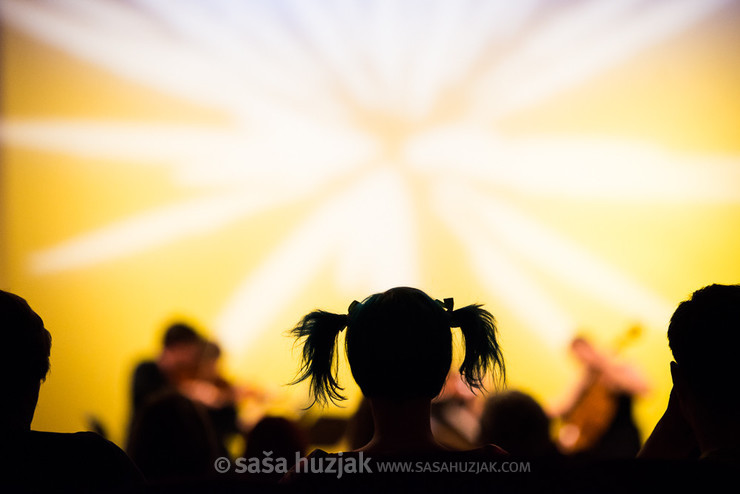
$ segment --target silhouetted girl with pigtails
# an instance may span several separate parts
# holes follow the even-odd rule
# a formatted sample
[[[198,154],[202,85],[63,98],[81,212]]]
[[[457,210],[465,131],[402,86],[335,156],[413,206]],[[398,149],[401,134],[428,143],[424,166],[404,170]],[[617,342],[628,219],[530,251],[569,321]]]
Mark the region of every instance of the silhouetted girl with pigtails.
[[[431,430],[430,419],[430,403],[441,391],[452,362],[452,328],[461,328],[466,353],[459,369],[463,381],[472,389],[483,389],[486,376],[490,374],[502,382],[505,376],[503,357],[497,338],[494,317],[479,305],[471,305],[454,310],[452,298],[441,302],[414,288],[400,287],[370,296],[361,303],[354,301],[345,315],[318,311],[307,314],[291,332],[303,341],[302,366],[297,382],[309,379],[313,403],[323,404],[344,399],[336,374],[335,348],[339,333],[346,329],[346,352],[353,377],[371,405],[374,423],[374,434],[370,442],[352,453],[340,453],[346,460],[361,453],[376,460],[394,458],[456,459],[463,461],[479,457],[489,459],[507,454],[493,445],[468,452],[451,451],[436,442]],[[337,456],[317,450],[308,458]],[[293,471],[287,478],[293,480],[296,476]]]

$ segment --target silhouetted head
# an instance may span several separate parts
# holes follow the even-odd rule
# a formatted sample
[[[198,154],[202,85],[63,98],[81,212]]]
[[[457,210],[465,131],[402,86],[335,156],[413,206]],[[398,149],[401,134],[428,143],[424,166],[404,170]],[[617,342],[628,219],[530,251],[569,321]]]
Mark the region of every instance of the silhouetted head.
[[[153,481],[186,479],[203,477],[213,473],[213,461],[222,454],[218,444],[216,433],[205,409],[199,404],[174,391],[168,391],[158,395],[147,403],[136,416],[133,423],[127,453],[148,479]]]
[[[583,336],[576,336],[571,342],[570,347],[571,353],[578,361],[587,366],[595,363],[599,358],[598,352],[589,340]]]
[[[163,339],[163,348],[172,348],[177,346],[194,344],[199,345],[203,345],[203,339],[193,327],[187,324],[178,322],[171,325],[165,332]]]
[[[347,315],[317,311],[307,315],[292,332],[297,336],[305,338],[303,353],[303,371],[298,381],[311,378],[311,390],[315,401],[343,399],[334,374],[334,347],[339,332],[346,327],[346,351],[353,377],[366,397],[399,400],[419,398],[432,399],[441,391],[452,362],[452,327],[460,327],[465,341],[465,358],[459,370],[464,381],[473,388],[483,388],[483,379],[488,371],[499,371],[503,375],[503,359],[497,339],[493,316],[479,305],[472,305],[453,311],[452,299],[447,299],[444,303],[433,299],[419,289],[400,287],[370,296],[361,303],[353,302]]]
[[[550,420],[540,405],[529,395],[519,391],[505,391],[492,396],[487,399],[481,418],[479,442],[483,444],[496,444],[515,456],[534,457],[552,456],[556,453],[556,449],[550,437]]]
[[[272,453],[272,458],[286,458],[288,462],[288,468],[292,467],[298,452],[300,457],[304,456],[308,445],[305,432],[294,422],[282,417],[272,416],[265,416],[250,431],[244,456],[248,458],[259,457],[265,457],[264,452]]]
[[[2,358],[0,358],[0,368],[5,386],[5,395],[4,404],[0,410],[0,427],[12,429],[29,429],[38,398],[40,383],[45,380],[50,367],[51,335],[45,328],[42,320],[30,307],[24,299],[11,293],[0,290],[0,325],[2,333]]]
[[[669,345],[681,374],[685,377],[693,395],[707,406],[719,411],[729,406],[736,411],[740,402],[740,397],[734,390],[740,380],[740,368],[737,363],[737,356],[740,349],[740,285],[721,285],[715,284],[703,288],[693,293],[690,299],[681,303],[672,316],[668,331]]]
[[[160,364],[164,366],[173,377],[194,377],[200,364],[206,342],[194,328],[187,324],[178,322],[169,326],[164,335],[162,355],[160,359]]]
[[[219,361],[222,353],[220,346],[216,343],[208,340],[204,345],[198,371],[198,376],[200,379],[213,380],[217,379],[219,375],[218,368]]]

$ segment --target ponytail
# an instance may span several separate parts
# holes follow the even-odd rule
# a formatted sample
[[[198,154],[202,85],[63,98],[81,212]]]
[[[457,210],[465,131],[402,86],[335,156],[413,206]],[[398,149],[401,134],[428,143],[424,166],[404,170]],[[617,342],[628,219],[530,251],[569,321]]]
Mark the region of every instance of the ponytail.
[[[450,327],[460,327],[463,336],[465,347],[465,354],[463,362],[459,369],[461,376],[471,389],[485,389],[484,378],[489,371],[493,374],[496,384],[501,384],[505,382],[505,368],[503,356],[500,345],[497,339],[497,330],[493,315],[478,304],[468,306],[452,311],[452,299],[446,299],[444,304],[450,316]]]
[[[338,363],[334,357],[334,351],[339,333],[347,326],[349,316],[322,311],[314,311],[305,316],[290,333],[297,338],[304,338],[302,353],[302,364],[299,377],[290,384],[295,384],[310,378],[310,391],[313,401],[309,407],[316,403],[325,404],[329,401],[334,402],[347,399],[339,393],[344,389],[338,384],[336,378]]]

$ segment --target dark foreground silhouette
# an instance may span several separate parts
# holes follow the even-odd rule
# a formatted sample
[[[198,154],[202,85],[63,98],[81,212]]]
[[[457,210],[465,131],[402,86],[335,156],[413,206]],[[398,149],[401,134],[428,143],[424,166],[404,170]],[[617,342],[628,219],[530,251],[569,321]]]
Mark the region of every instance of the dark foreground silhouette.
[[[145,485],[142,475],[121,449],[94,433],[84,432],[72,434],[34,431],[30,429],[39,394],[41,383],[45,379],[50,367],[51,334],[45,328],[42,320],[21,297],[0,290],[0,339],[2,346],[0,370],[5,386],[5,394],[0,412],[0,488],[4,492],[95,491],[136,490]]]

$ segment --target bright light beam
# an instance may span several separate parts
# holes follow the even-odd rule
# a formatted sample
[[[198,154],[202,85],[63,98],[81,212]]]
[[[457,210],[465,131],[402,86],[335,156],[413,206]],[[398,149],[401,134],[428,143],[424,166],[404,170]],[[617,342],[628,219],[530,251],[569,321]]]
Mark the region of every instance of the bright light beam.
[[[36,274],[53,274],[65,271],[90,267],[110,260],[128,257],[190,236],[195,236],[217,230],[229,223],[261,211],[284,200],[273,194],[260,196],[241,194],[235,195],[222,195],[191,200],[149,211],[118,222],[112,222],[101,228],[67,240],[53,247],[32,253],[30,259],[30,269]]]
[[[471,101],[475,102],[470,109],[469,118],[481,122],[496,121],[511,113],[533,106],[598,74],[622,62],[640,51],[682,31],[710,16],[727,4],[729,0],[709,0],[698,2],[694,0],[673,0],[669,2],[651,2],[643,11],[620,22],[611,29],[605,28],[595,33],[593,38],[586,44],[579,37],[577,49],[561,51],[563,43],[556,40],[544,42],[536,37],[528,44],[523,53],[512,53],[510,62],[497,65],[490,76],[481,79]],[[631,2],[595,2],[589,5],[598,5],[609,11],[613,5],[629,6]],[[537,51],[546,46],[552,53],[546,57]],[[570,32],[563,30],[564,41],[571,38]],[[547,38],[553,34],[546,32],[540,36]],[[621,15],[621,8],[612,13]]]
[[[214,130],[208,127],[165,124],[130,124],[115,122],[77,120],[27,121],[9,121],[0,125],[0,135],[7,144],[94,158],[104,158],[131,166],[165,166],[173,170],[173,176],[182,185],[199,188],[219,186],[226,190],[242,187],[244,192],[269,187],[278,190],[290,189],[299,194],[360,167],[371,160],[378,152],[379,145],[372,136],[355,130],[311,125],[282,118],[280,129],[263,128],[247,131],[230,128]]]
[[[577,326],[570,316],[553,301],[551,297],[524,272],[511,257],[498,247],[499,242],[495,232],[481,227],[474,219],[474,211],[469,209],[454,190],[452,196],[445,186],[435,186],[431,195],[436,212],[449,228],[463,244],[471,261],[473,274],[493,297],[514,312],[524,325],[538,335],[552,350],[561,351],[570,340]]]
[[[267,329],[276,316],[284,310],[298,294],[303,292],[321,270],[339,251],[344,239],[366,240],[359,231],[367,226],[357,220],[358,210],[361,218],[366,205],[365,201],[370,197],[377,199],[378,188],[385,189],[388,185],[388,177],[381,172],[358,182],[341,193],[329,199],[318,208],[264,259],[259,266],[236,288],[218,317],[215,326],[219,340],[227,347],[232,348],[235,356],[242,355],[247,351],[250,343]],[[392,283],[397,281],[396,274],[384,270],[388,278],[374,278],[373,283]],[[355,246],[355,251],[362,251],[365,245]]]
[[[617,309],[635,319],[646,322],[654,327],[662,327],[674,309],[672,304],[630,279],[621,272],[603,262],[591,253],[493,197],[487,196],[465,187],[447,185],[442,187],[442,195],[448,201],[466,205],[466,209],[496,234],[499,244],[505,248],[509,258],[519,258],[534,264],[540,269],[554,275],[564,284],[569,285],[600,301]]]
[[[674,154],[648,144],[610,139],[590,139],[566,137],[532,137],[513,140],[500,138],[485,129],[466,125],[454,125],[430,130],[410,138],[404,151],[404,158],[416,172],[432,176],[446,177],[451,173],[475,182],[483,181],[493,185],[507,187],[522,193],[543,196],[566,197],[600,201],[663,202],[696,202],[709,203],[740,202],[740,160],[734,156],[690,156]]]
[[[357,205],[353,211],[350,224],[337,240],[340,247],[336,261],[337,273],[337,284],[348,292],[362,290],[368,293],[380,292],[394,286],[416,286],[420,278],[418,255],[420,249],[417,242],[416,221],[412,212],[413,207],[407,185],[395,171],[389,167],[380,169],[371,181],[362,188],[362,198],[358,195],[354,200]]]
[[[289,2],[292,11],[296,12],[296,19],[307,34],[311,45],[315,47],[320,57],[326,61],[326,66],[339,81],[343,89],[364,106],[370,107],[379,106],[378,93],[373,87],[357,56],[357,53],[353,53],[338,31],[339,27],[328,14],[311,3],[300,0],[293,0]]]
[[[61,48],[79,58],[90,62],[126,79],[177,95],[191,102],[222,110],[240,120],[260,123],[266,120],[274,120],[276,114],[289,115],[296,114],[298,109],[289,106],[283,101],[259,90],[259,85],[255,86],[253,78],[246,79],[237,76],[230,64],[220,64],[206,53],[195,50],[184,50],[176,38],[165,36],[162,30],[149,32],[142,23],[142,31],[133,37],[116,26],[91,24],[67,11],[58,11],[44,4],[14,0],[8,0],[3,6],[2,17],[14,26],[41,40]],[[335,112],[326,111],[313,114],[312,119],[336,121],[343,117]]]
[[[279,102],[281,106],[289,106],[304,113],[332,113],[336,119],[347,120],[344,108],[324,81],[315,78],[316,68],[289,60],[279,63],[270,51],[263,50],[241,32],[225,28],[220,18],[213,18],[210,11],[203,12],[203,3],[174,4],[138,1],[139,5],[155,13],[189,44],[193,52],[203,52],[220,67],[228,67],[232,74],[232,79],[246,82],[250,86],[243,87],[241,92],[251,91],[264,96],[269,95],[272,102]],[[296,90],[296,80],[301,80],[300,90]],[[239,99],[240,95],[234,95],[234,99]]]

